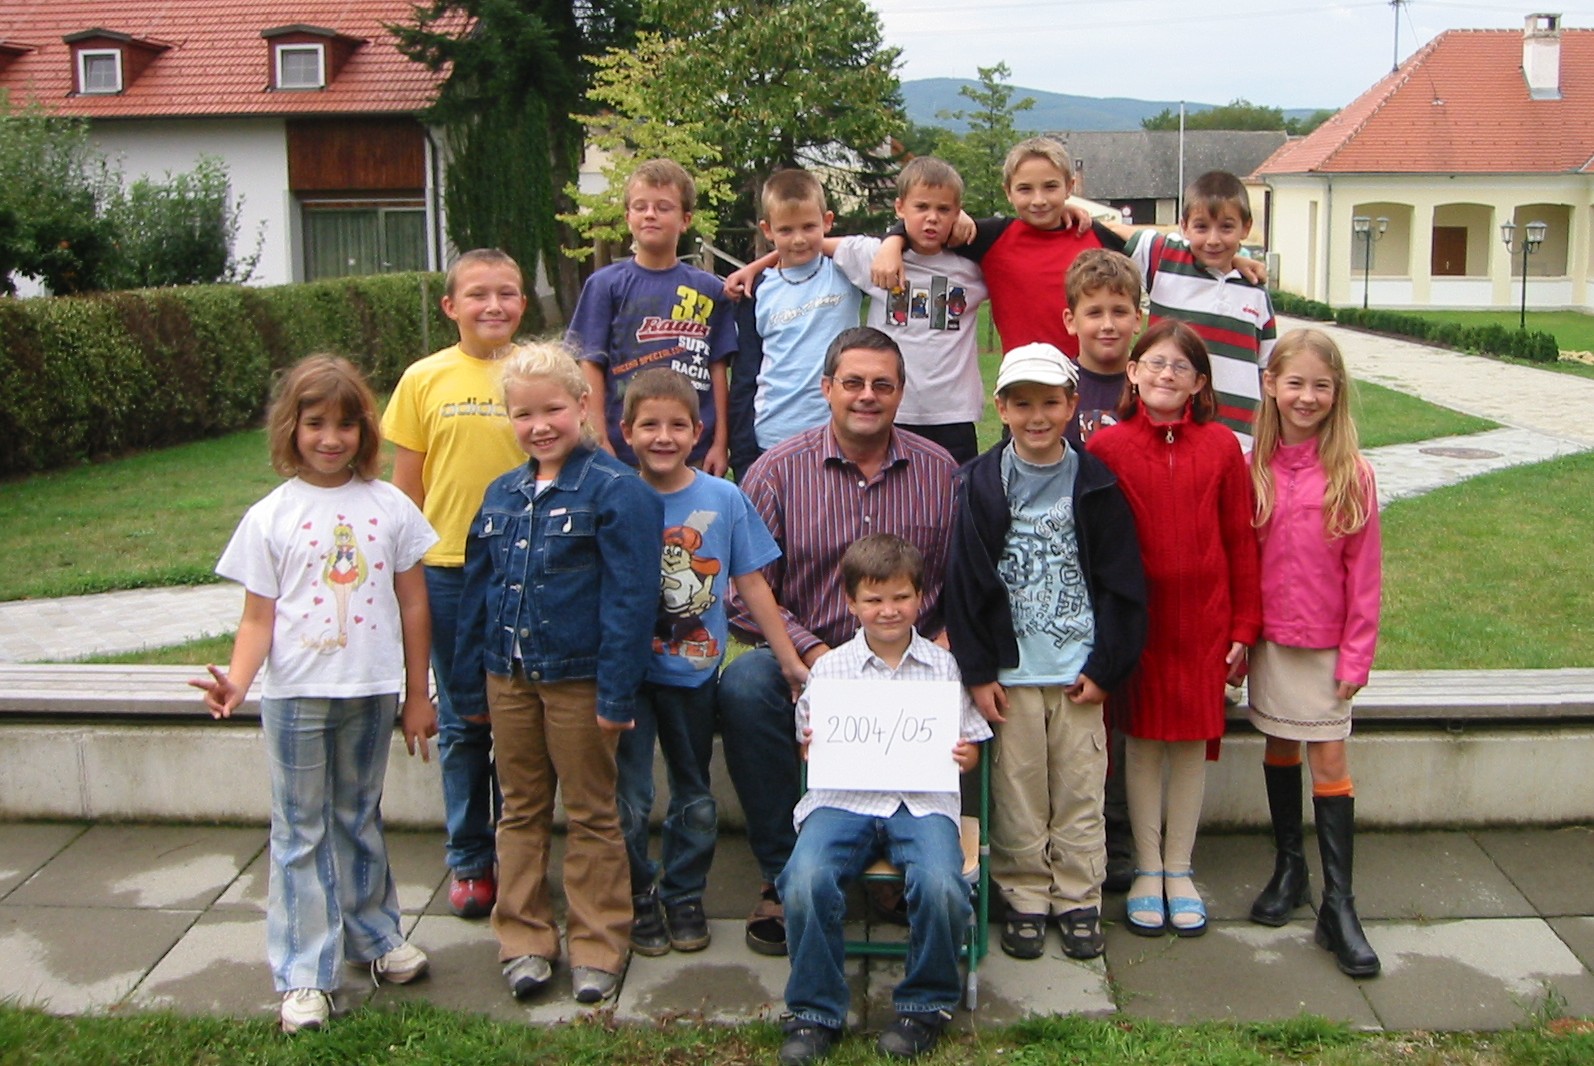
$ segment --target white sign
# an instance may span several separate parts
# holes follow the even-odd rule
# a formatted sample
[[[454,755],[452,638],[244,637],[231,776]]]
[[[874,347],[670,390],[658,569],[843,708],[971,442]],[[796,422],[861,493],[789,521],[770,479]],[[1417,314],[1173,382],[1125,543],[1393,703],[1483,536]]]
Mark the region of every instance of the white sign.
[[[953,755],[960,728],[962,688],[957,682],[820,679],[811,681],[806,690],[812,734],[808,760],[808,787],[844,790],[922,792],[957,792],[959,771]]]

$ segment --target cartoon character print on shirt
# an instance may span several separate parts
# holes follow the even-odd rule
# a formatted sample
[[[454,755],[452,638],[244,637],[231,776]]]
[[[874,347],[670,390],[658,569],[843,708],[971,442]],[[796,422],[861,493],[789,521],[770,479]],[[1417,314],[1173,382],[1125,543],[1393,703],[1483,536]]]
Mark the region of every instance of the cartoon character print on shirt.
[[[693,511],[682,525],[667,528],[663,535],[660,609],[655,628],[654,653],[683,657],[699,669],[710,667],[720,659],[719,644],[703,623],[703,618],[716,602],[715,581],[721,572],[721,561],[696,555],[703,544],[703,535],[716,516],[713,512]]]
[[[1082,406],[1078,411],[1076,417],[1080,440],[1083,443],[1088,442],[1090,438],[1097,430],[1118,424],[1119,418],[1115,410],[1107,409],[1099,409],[1085,410]]]
[[[1066,496],[1058,500],[1035,525],[1032,537],[1010,537],[996,566],[1009,592],[1016,637],[1021,640],[1045,637],[1059,650],[1091,635],[1076,629],[1073,620],[1090,617],[1088,595],[1078,557],[1078,543],[1074,535],[1073,498]]]
[[[354,527],[344,515],[339,515],[333,530],[333,544],[317,556],[324,561],[318,584],[330,592],[334,600],[337,633],[335,637],[328,631],[318,638],[306,636],[301,638],[302,645],[325,654],[347,646],[351,603],[355,595],[367,582],[369,569],[365,555],[359,546]],[[363,624],[365,619],[357,614],[352,616],[355,625]],[[323,597],[317,595],[313,601],[318,607],[323,601]],[[309,540],[311,548],[318,547],[318,540]],[[372,526],[377,525],[377,519],[368,519]],[[334,619],[329,617],[324,620],[330,625]],[[367,537],[375,540],[374,532]]]

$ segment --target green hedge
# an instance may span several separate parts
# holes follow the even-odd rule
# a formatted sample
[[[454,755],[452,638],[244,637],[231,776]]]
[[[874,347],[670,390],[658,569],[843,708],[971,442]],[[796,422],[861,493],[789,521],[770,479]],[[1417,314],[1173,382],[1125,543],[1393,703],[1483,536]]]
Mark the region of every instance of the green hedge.
[[[1485,355],[1504,355],[1537,362],[1553,363],[1559,359],[1559,347],[1555,337],[1549,333],[1508,328],[1500,325],[1466,326],[1456,323],[1435,321],[1415,314],[1378,309],[1346,308],[1335,309],[1326,304],[1284,292],[1275,292],[1271,296],[1276,312],[1322,321],[1331,321],[1376,332],[1396,335]]]
[[[199,286],[74,297],[0,300],[0,476],[31,472],[137,449],[163,446],[233,431],[259,422],[275,372],[314,351],[344,354],[364,369],[377,391],[391,390],[406,365],[457,336],[437,305],[443,282],[439,275],[408,273],[266,288]]]

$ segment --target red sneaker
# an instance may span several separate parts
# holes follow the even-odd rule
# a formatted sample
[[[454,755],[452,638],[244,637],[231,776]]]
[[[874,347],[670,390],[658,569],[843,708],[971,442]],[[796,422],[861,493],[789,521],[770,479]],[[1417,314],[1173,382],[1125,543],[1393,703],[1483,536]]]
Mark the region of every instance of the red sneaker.
[[[491,912],[496,900],[496,880],[490,872],[478,877],[466,878],[452,877],[449,889],[449,908],[455,916],[467,919],[477,919],[487,917]]]

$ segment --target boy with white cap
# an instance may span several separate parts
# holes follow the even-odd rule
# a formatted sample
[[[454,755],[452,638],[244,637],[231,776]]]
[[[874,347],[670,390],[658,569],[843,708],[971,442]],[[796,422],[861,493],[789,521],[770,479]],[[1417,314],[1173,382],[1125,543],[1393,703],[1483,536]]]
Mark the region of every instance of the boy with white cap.
[[[1125,680],[1138,660],[1145,634],[1146,593],[1133,517],[1115,479],[1103,464],[1069,444],[1063,435],[1077,407],[1077,369],[1055,346],[1033,342],[1006,353],[999,372],[994,403],[1012,438],[987,450],[960,470],[944,599],[950,647],[979,710],[997,726],[992,776],[992,870],[1009,910],[1000,941],[1005,952],[1021,959],[1043,955],[1047,918],[1057,919],[1068,956],[1092,959],[1104,950],[1099,907],[1106,859],[1103,807],[1107,752],[1102,707],[1106,694]]]

